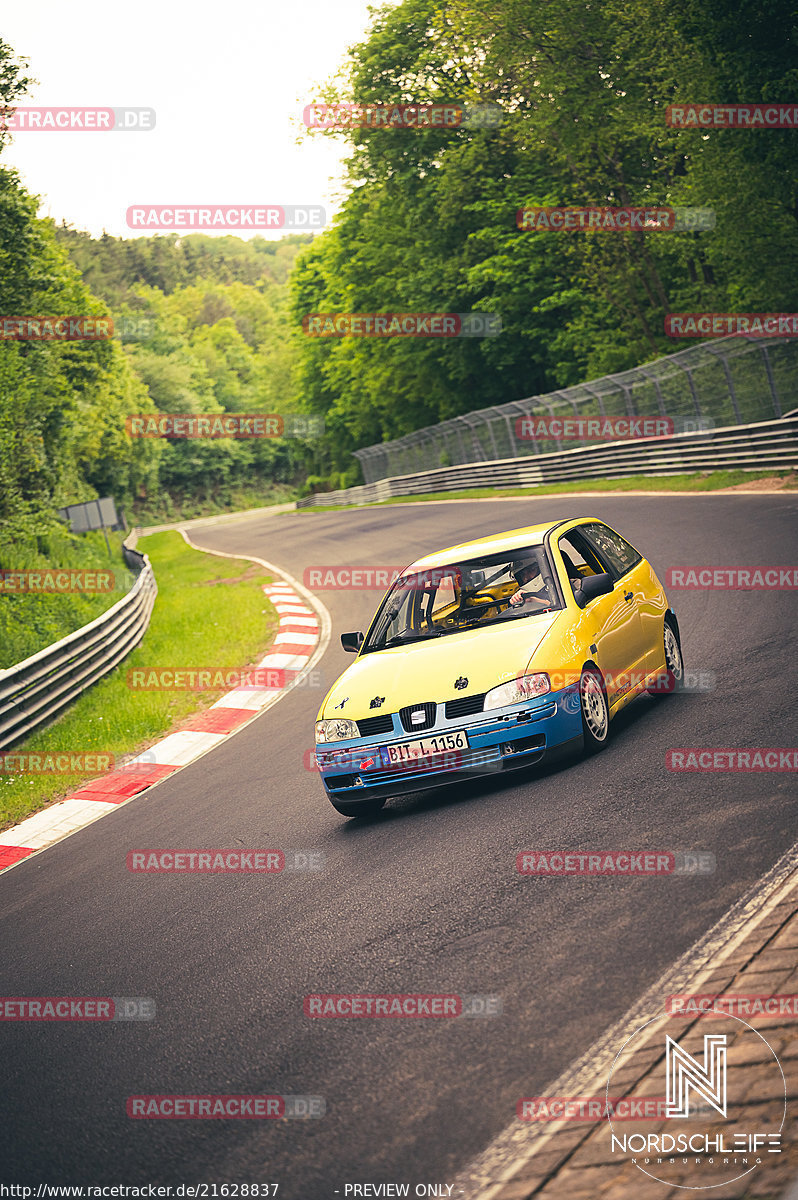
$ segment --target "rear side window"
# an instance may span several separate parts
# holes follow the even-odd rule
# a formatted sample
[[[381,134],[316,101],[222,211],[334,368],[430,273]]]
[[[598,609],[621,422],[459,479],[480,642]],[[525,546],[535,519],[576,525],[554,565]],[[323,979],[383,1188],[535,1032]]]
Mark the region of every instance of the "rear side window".
[[[595,549],[577,530],[572,530],[558,540],[558,546],[563,558],[569,579],[577,579],[593,574],[602,573],[607,570],[608,565],[597,556]]]
[[[628,542],[613,530],[600,523],[593,523],[580,527],[599,552],[610,564],[614,574],[619,578],[641,561],[642,557]]]

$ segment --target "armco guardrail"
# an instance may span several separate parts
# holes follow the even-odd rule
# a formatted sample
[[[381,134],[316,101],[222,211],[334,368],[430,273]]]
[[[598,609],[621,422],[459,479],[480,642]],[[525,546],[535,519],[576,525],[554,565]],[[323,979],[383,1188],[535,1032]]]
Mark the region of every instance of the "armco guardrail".
[[[677,429],[741,425],[781,418],[798,404],[798,339],[765,337],[726,337],[691,345],[677,352],[617,374],[609,375],[557,391],[468,412],[401,437],[354,451],[367,482],[450,465],[541,455],[564,450],[561,439],[553,435],[547,440],[527,440],[516,435],[516,422],[528,416],[573,417],[663,417],[672,419]],[[583,446],[597,442],[597,437],[579,437]]]
[[[641,474],[656,476],[727,469],[795,469],[798,465],[798,417],[798,413],[784,418],[742,426],[731,426],[699,434],[681,434],[667,439],[603,444],[529,457],[469,463],[380,480],[348,489],[314,495],[297,501],[297,507],[359,504],[416,494],[485,486],[530,486],[588,478],[619,478]]]
[[[22,662],[0,673],[0,750],[7,747],[54,718],[85,690],[116,666],[141,639],[148,626],[157,591],[154,572],[147,556],[125,547],[125,560],[140,572],[130,590],[120,601],[92,622]]]

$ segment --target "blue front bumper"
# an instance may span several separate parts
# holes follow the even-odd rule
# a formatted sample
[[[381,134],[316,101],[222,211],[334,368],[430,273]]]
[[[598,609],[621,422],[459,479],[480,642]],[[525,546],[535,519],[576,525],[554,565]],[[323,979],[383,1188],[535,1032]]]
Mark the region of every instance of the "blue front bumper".
[[[433,788],[466,777],[477,777],[526,766],[541,760],[547,752],[582,737],[582,727],[577,686],[528,701],[449,720],[443,716],[443,705],[438,706],[439,715],[434,727],[408,734],[402,727],[398,713],[393,715],[393,731],[367,737],[316,745],[316,759],[328,797],[352,802]],[[464,730],[468,737],[468,749],[452,751],[402,764],[382,765],[379,748],[452,733]]]

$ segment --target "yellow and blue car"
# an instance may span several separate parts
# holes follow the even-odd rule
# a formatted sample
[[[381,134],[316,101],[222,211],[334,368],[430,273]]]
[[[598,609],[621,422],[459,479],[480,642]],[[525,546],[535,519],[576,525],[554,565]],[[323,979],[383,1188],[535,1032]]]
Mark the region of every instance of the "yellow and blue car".
[[[684,676],[678,620],[651,565],[618,533],[596,517],[583,517],[527,527],[472,541],[425,556],[407,567],[386,594],[367,632],[343,633],[342,646],[358,656],[324,697],[315,725],[316,760],[328,798],[340,814],[357,817],[378,811],[389,797],[439,786],[461,779],[530,766],[553,752],[598,751],[607,744],[612,717],[639,694],[673,692]]]

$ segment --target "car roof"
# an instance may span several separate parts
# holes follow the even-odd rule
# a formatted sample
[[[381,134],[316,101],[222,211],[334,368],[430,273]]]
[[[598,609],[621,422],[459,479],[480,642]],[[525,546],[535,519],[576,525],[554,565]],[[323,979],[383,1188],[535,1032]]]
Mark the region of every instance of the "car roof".
[[[406,567],[404,573],[431,568],[444,566],[471,556],[480,556],[509,551],[542,544],[547,533],[560,525],[571,526],[585,522],[601,521],[599,517],[581,516],[580,517],[560,519],[540,524],[523,527],[460,543],[432,553],[417,560]]]

